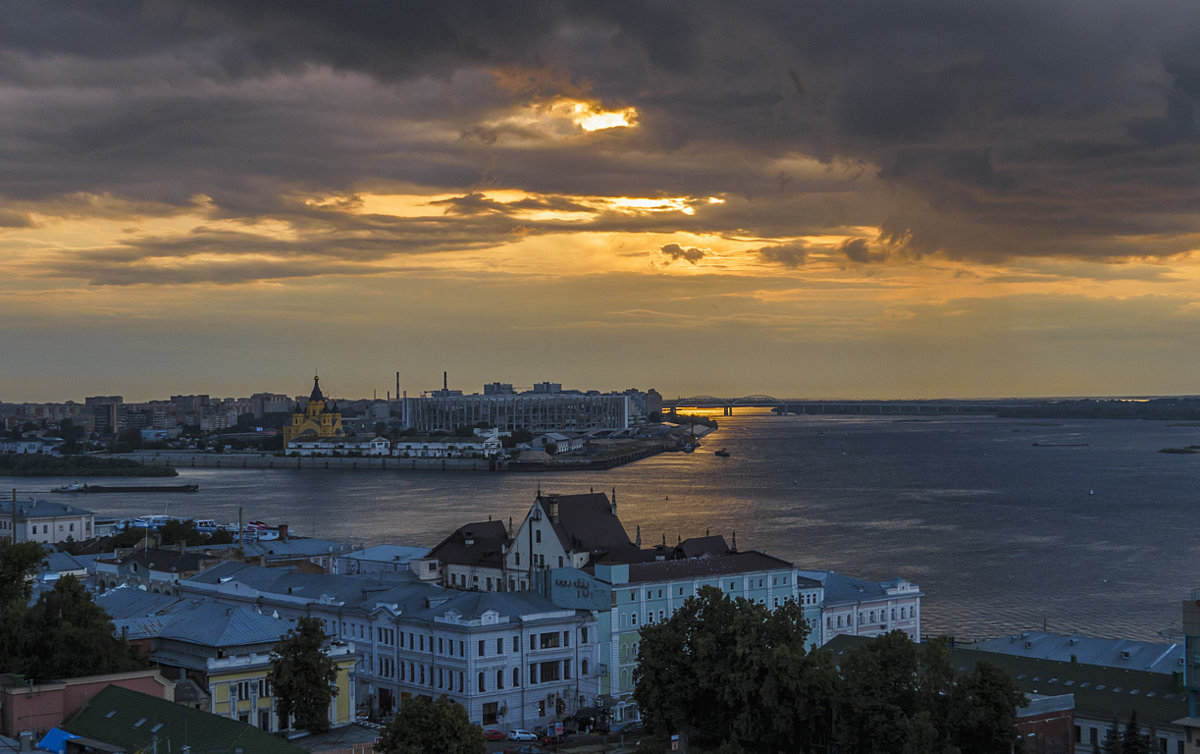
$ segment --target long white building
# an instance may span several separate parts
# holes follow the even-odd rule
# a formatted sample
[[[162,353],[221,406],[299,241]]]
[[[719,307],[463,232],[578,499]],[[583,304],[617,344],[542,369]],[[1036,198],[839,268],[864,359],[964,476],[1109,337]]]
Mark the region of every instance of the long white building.
[[[353,643],[360,658],[356,669],[358,697],[382,712],[394,710],[405,698],[447,696],[465,707],[474,723],[504,729],[543,726],[584,706],[586,689],[595,688],[598,648],[596,619],[589,611],[560,608],[534,592],[491,593],[450,590],[410,579],[401,583],[382,581],[379,577],[312,575],[288,569],[266,569],[228,561],[179,583],[180,594],[202,596],[227,605],[240,605],[285,617],[313,616],[323,620],[328,636]]]

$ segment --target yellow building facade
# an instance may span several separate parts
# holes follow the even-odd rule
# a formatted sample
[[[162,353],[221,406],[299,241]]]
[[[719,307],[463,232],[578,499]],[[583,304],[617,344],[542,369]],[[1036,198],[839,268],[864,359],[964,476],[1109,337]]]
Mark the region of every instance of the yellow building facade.
[[[332,401],[326,400],[319,386],[319,376],[314,376],[314,386],[307,403],[303,408],[297,405],[292,417],[291,424],[283,427],[284,448],[288,448],[292,441],[302,437],[306,439],[328,439],[345,437],[345,433],[342,424],[342,418]]]
[[[256,653],[209,660],[207,678],[211,713],[248,723],[266,731],[274,733],[288,726],[278,716],[267,675],[270,668],[270,656]],[[354,673],[356,660],[351,648],[335,646],[330,653],[337,667],[336,687],[337,694],[330,703],[328,720],[333,727],[353,722],[356,707]]]

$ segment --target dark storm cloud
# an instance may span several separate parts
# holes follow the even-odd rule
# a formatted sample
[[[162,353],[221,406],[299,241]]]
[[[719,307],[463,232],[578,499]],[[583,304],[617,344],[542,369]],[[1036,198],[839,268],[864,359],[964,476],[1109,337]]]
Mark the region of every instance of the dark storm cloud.
[[[867,260],[887,249],[965,257],[1166,255],[1180,252],[1198,226],[1200,147],[1195,120],[1200,88],[1200,8],[1191,3],[981,2],[864,0],[856,3],[715,2],[669,3],[472,2],[398,5],[380,0],[341,3],[127,0],[110,3],[17,4],[0,27],[0,75],[9,84],[0,95],[0,197],[11,202],[58,199],[81,191],[184,207],[207,195],[218,216],[255,218],[305,214],[289,197],[405,184],[461,194],[444,207],[457,216],[496,216],[457,239],[469,245],[513,229],[504,207],[481,196],[480,187],[493,186],[559,196],[727,196],[731,201],[690,218],[604,214],[588,227],[705,229],[769,238],[868,223],[887,228],[879,249],[842,249],[848,259]],[[607,108],[636,107],[639,125],[554,142],[528,123],[494,121],[498,111],[562,94],[597,97]],[[799,155],[863,171],[860,182],[794,174],[779,163]]]

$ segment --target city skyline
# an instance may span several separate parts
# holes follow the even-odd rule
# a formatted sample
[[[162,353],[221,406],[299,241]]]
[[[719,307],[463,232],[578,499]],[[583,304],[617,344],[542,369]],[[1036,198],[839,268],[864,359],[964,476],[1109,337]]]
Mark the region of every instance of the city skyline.
[[[315,369],[339,396],[383,396],[398,369],[409,392],[439,388],[443,369],[468,393],[495,379],[527,386],[546,379],[582,389],[658,388],[665,396],[765,394],[788,398],[949,398],[1195,394],[1200,318],[1200,231],[1196,100],[1200,95],[1200,10],[1188,4],[971,4],[661,3],[607,7],[588,3],[318,4],[161,1],[148,3],[23,5],[0,33],[0,258],[7,262],[0,288],[0,400],[42,402],[113,393],[137,401],[177,394],[248,395],[265,389],[300,394]]]

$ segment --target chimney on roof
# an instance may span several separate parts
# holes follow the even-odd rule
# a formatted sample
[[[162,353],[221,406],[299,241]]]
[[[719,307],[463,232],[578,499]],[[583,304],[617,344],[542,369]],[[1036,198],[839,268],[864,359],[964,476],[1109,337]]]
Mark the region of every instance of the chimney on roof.
[[[277,525],[279,536],[280,541],[287,542],[289,539],[289,526],[285,523]]]
[[[611,497],[611,511],[613,515],[617,515],[617,499],[615,489],[613,486]]]
[[[448,375],[447,371],[443,371],[443,389],[444,391],[448,390]]]
[[[733,530],[732,535],[732,545],[730,549],[731,552],[735,553],[737,552],[736,537],[736,530]]]
[[[474,536],[472,531],[464,531],[464,544],[467,548],[473,546],[474,542]]]
[[[635,544],[639,549],[642,544],[642,540],[640,530],[640,524],[638,524],[636,528],[636,533]]]
[[[559,523],[559,499],[557,494],[551,494],[548,498],[548,511],[551,523]]]

